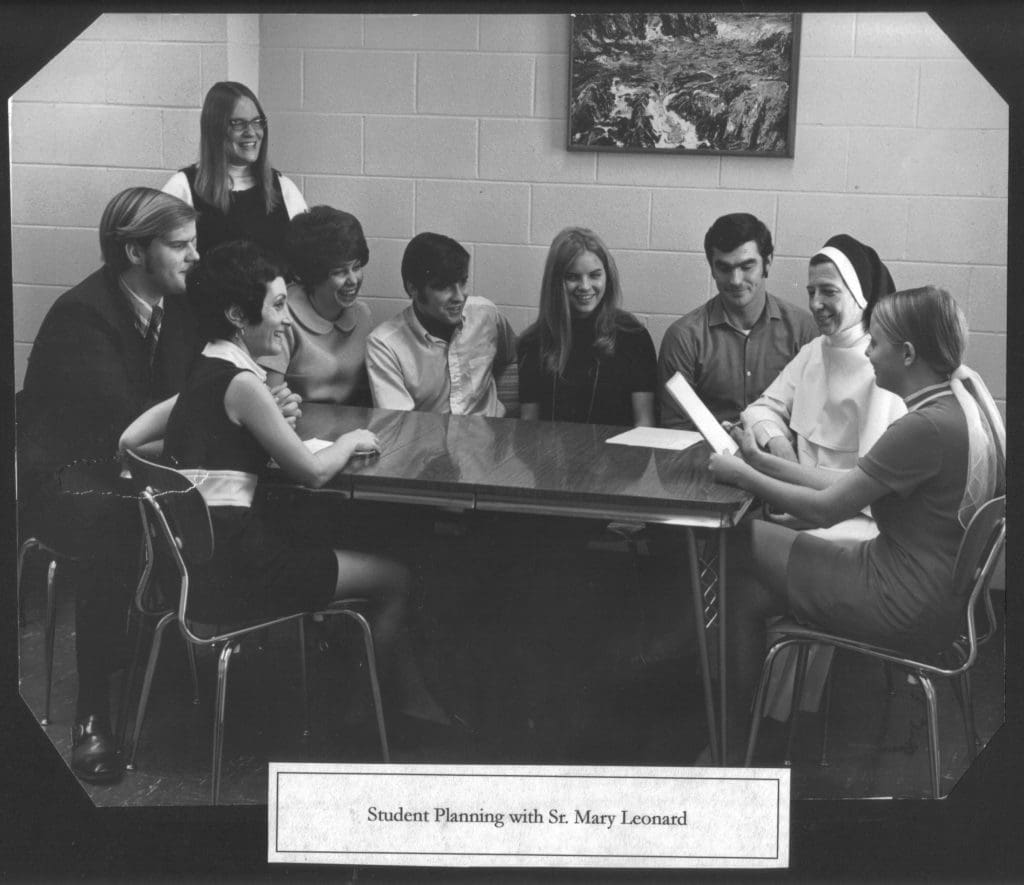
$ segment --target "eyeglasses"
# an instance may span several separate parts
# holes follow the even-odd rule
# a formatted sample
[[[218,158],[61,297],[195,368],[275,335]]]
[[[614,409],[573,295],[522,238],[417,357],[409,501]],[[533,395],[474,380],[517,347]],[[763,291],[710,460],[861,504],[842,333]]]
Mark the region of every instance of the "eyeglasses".
[[[254,131],[261,132],[265,130],[267,126],[267,117],[260,116],[249,120],[237,118],[233,118],[228,121],[228,127],[231,132],[239,134],[251,127]]]

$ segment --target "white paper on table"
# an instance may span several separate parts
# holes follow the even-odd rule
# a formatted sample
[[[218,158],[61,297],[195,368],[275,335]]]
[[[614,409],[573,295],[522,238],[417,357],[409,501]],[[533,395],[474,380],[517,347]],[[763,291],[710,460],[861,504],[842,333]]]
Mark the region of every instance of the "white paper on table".
[[[676,372],[666,383],[666,387],[676,401],[687,414],[714,451],[720,454],[724,452],[735,454],[739,447],[728,433],[715,418],[680,372]]]
[[[647,427],[636,427],[605,440],[609,443],[682,451],[701,441],[704,437],[698,432],[694,431]]]

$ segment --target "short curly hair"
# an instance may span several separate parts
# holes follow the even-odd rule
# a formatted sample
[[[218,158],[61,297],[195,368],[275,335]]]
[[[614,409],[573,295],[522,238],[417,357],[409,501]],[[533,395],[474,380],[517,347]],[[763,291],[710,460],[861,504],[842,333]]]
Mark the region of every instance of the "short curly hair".
[[[291,272],[308,291],[325,280],[333,269],[349,261],[358,260],[363,267],[369,262],[369,251],[361,225],[357,218],[350,213],[325,205],[317,205],[291,219],[285,235],[285,251]]]
[[[225,315],[231,306],[238,307],[247,323],[255,325],[261,322],[267,284],[282,275],[282,270],[258,244],[249,241],[237,240],[218,245],[205,254],[201,262],[190,275],[188,281],[188,295],[201,337],[207,341],[232,338],[236,328]]]

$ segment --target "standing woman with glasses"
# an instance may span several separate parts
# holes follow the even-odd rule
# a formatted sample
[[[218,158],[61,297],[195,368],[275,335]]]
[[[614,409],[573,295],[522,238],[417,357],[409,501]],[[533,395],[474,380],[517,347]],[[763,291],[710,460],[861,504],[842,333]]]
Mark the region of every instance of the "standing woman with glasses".
[[[200,161],[174,174],[163,189],[199,210],[198,247],[201,253],[223,242],[240,239],[255,241],[273,254],[280,256],[289,219],[308,208],[303,196],[292,181],[271,167],[268,157],[269,136],[267,119],[255,94],[243,84],[231,81],[214,83],[205,97],[200,120]]]
[[[589,229],[569,226],[556,235],[550,247],[542,279],[538,321],[523,333],[519,346],[519,363],[521,418],[630,426],[653,426],[657,367],[654,345],[646,328],[631,314],[621,309],[621,291],[615,262],[601,238]]]

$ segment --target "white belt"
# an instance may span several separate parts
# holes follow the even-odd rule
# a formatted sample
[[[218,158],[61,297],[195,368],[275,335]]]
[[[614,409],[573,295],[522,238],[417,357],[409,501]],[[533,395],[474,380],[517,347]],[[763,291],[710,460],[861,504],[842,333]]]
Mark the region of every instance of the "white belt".
[[[195,484],[208,507],[223,506],[231,506],[250,507],[254,497],[258,479],[257,475],[239,471],[222,470],[186,469],[179,472]]]

